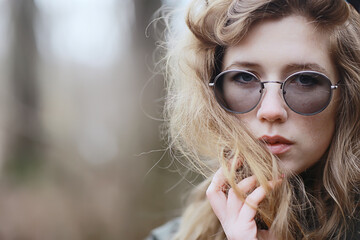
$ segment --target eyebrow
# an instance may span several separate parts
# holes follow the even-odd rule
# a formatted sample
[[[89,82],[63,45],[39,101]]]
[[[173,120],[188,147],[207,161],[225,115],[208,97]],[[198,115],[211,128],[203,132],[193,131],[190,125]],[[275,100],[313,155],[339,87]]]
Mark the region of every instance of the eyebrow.
[[[260,64],[249,62],[243,62],[237,61],[235,62],[229,66],[227,66],[224,70],[224,71],[229,70],[235,68],[259,68],[260,66]]]
[[[328,75],[328,74],[327,70],[323,67],[316,63],[303,63],[301,64],[295,63],[291,64],[288,64],[286,68],[285,69],[289,71],[296,71],[301,70],[299,71],[308,70],[320,72],[326,75]]]
[[[325,68],[316,63],[290,63],[285,66],[284,69],[285,72],[297,71],[301,71],[308,70],[320,72],[328,76],[328,73]],[[250,62],[235,61],[235,62],[225,68],[224,71],[226,70],[242,68],[261,68],[261,65],[256,63]]]

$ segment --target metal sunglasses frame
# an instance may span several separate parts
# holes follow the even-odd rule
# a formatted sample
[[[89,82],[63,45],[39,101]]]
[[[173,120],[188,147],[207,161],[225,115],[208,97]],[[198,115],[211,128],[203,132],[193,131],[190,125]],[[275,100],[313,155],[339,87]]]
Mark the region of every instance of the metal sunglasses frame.
[[[244,70],[232,69],[221,72],[217,75],[214,80],[209,83],[209,87],[213,87],[214,94],[217,101],[223,109],[224,108],[226,111],[231,112],[237,114],[242,114],[247,113],[251,111],[257,107],[263,96],[263,91],[265,88],[265,84],[270,83],[275,83],[280,84],[280,88],[282,97],[287,106],[294,112],[295,112],[301,115],[308,116],[314,115],[319,113],[326,109],[329,104],[330,104],[332,97],[332,90],[336,90],[339,86],[339,82],[337,82],[334,86],[331,81],[325,74],[315,71],[308,70],[296,72],[292,74],[285,78],[284,82],[278,81],[264,81],[262,82],[256,75],[251,72]],[[329,81],[330,85],[330,96],[327,102],[324,106],[324,107],[317,111],[313,113],[302,113],[295,110],[288,104],[284,95],[286,94],[284,87],[285,83],[294,76],[298,75],[302,75],[300,74],[317,74],[322,76],[327,80]],[[254,106],[250,109],[246,111],[242,112],[237,112],[228,108],[224,106],[218,98],[216,93],[215,90],[215,85],[218,79],[225,74],[230,73],[228,72],[232,72],[245,73],[251,75],[259,81],[260,89],[260,95],[259,99]]]

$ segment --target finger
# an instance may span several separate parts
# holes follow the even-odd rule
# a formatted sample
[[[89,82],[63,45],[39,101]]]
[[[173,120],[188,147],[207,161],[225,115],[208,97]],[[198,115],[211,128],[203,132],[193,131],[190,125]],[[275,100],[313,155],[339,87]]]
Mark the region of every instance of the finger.
[[[237,218],[240,211],[243,205],[243,200],[237,195],[233,189],[230,189],[228,194],[227,209],[227,216],[230,218]],[[255,175],[250,177],[246,178],[241,181],[237,184],[238,188],[241,193],[245,194],[251,191],[255,188],[256,184],[256,179]]]
[[[261,186],[259,186],[250,194],[248,196],[245,201],[245,203],[242,208],[239,215],[239,218],[245,221],[249,221],[249,222],[254,220],[257,210],[258,207],[261,201],[266,197],[266,193],[265,189]]]
[[[245,201],[245,203],[239,215],[240,219],[247,219],[251,222],[253,220],[256,214],[259,204],[263,201],[266,196],[266,192],[263,186],[259,186],[250,194],[248,196]],[[280,184],[282,180],[278,180],[274,181],[269,181],[269,185],[272,189],[278,184]]]
[[[227,166],[229,170],[231,169],[234,164],[235,171],[236,170],[238,170],[243,164],[243,162],[241,158],[240,157],[236,157],[234,156],[227,162]]]
[[[217,171],[214,175],[213,179],[206,192],[207,197],[213,210],[215,214],[221,222],[225,219],[226,215],[225,216],[226,212],[227,198],[223,190],[224,185],[227,183],[225,177],[224,177],[222,172],[222,168],[221,168],[217,170]]]
[[[240,191],[244,193],[247,193],[254,189],[256,185],[257,180],[255,176],[251,176],[249,177],[248,177],[239,182],[237,185]]]

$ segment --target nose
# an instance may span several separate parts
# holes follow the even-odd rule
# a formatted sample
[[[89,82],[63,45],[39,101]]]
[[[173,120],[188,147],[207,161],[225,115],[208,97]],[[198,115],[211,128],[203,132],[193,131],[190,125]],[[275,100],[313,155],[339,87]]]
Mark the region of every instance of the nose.
[[[270,83],[268,83],[263,90],[263,94],[262,99],[257,110],[257,118],[262,121],[275,122],[284,122],[287,120],[288,114],[286,107],[287,107],[281,95],[281,91],[278,84]]]

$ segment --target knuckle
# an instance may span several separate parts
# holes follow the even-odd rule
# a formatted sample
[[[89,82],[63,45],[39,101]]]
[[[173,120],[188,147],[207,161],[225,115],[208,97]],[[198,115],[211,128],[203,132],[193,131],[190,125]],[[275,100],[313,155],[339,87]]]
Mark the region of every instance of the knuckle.
[[[206,191],[206,196],[208,197],[212,195],[212,191],[208,188]]]
[[[235,193],[234,189],[232,188],[231,187],[228,191],[228,195],[234,195]]]
[[[249,195],[246,199],[246,202],[253,205],[257,203],[257,198],[256,198],[253,196]]]
[[[206,191],[206,196],[209,198],[213,197],[216,193],[214,189],[209,187]]]

